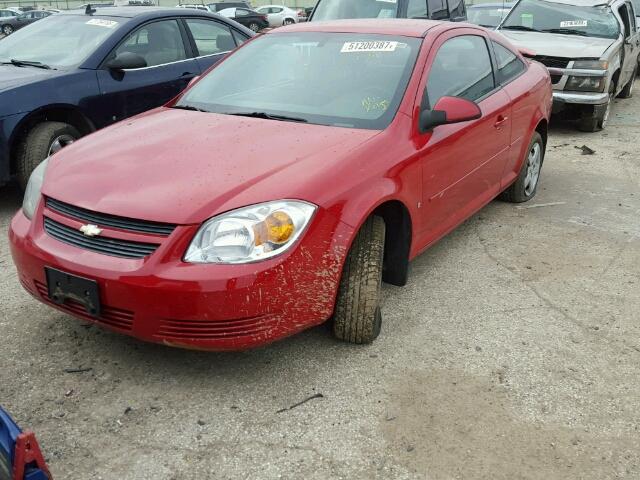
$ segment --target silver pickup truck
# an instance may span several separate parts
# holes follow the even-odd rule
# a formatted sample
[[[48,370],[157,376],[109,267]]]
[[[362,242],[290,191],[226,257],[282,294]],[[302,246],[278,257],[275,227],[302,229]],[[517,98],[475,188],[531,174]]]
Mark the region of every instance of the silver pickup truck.
[[[640,32],[637,25],[636,13],[630,0],[519,0],[497,29],[521,50],[530,50],[533,59],[543,63],[549,70],[553,84],[554,113],[563,112],[579,119],[579,129],[586,131],[596,131],[605,127],[608,121],[612,102],[615,97],[626,98],[631,96],[640,61]]]

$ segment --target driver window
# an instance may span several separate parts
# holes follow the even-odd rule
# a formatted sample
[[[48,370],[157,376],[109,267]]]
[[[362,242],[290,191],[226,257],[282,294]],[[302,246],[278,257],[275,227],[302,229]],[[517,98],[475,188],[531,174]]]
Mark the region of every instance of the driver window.
[[[442,96],[453,96],[476,101],[493,90],[495,86],[491,61],[486,42],[483,37],[471,35],[463,35],[448,40],[442,45],[437,53],[430,70],[423,102],[423,108],[432,108]]]
[[[631,35],[631,31],[630,20],[628,10],[626,4],[623,4],[618,10],[620,16],[623,22],[624,26],[624,37],[626,38],[630,36]]]
[[[409,0],[407,8],[407,18],[428,18],[427,9],[427,5],[426,0]]]
[[[133,32],[115,51],[113,56],[126,52],[134,53],[143,57],[146,61],[149,67],[175,62],[186,59],[186,53],[180,30],[177,21],[172,20],[150,23]]]

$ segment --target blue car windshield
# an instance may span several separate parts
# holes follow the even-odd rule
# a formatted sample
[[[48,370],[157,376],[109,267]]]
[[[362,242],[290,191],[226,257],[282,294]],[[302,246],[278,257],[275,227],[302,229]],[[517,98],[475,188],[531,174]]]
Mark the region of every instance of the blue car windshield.
[[[36,62],[47,65],[53,68],[68,68],[78,66],[119,26],[120,18],[79,15],[68,15],[52,15],[17,31],[0,42],[0,63],[6,63],[16,60],[22,62]]]

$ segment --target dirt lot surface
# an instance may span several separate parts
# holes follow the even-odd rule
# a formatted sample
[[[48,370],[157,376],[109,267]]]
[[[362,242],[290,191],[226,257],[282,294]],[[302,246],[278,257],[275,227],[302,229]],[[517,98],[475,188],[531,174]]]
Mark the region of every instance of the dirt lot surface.
[[[36,430],[57,479],[300,479],[583,479],[640,478],[640,150],[640,95],[633,100],[617,101],[608,131],[585,135],[564,124],[553,128],[539,193],[533,203],[516,206],[495,201],[414,262],[407,288],[385,287],[383,335],[371,346],[357,347],[335,342],[324,328],[317,328],[268,347],[244,353],[221,354],[184,351],[146,344],[84,324],[34,301],[19,286],[7,246],[7,231],[11,215],[21,204],[16,190],[0,189],[0,402],[24,425]],[[293,409],[280,411],[315,394],[323,394]],[[593,155],[582,155],[583,144],[596,151]],[[92,368],[82,373],[65,373],[65,369]]]

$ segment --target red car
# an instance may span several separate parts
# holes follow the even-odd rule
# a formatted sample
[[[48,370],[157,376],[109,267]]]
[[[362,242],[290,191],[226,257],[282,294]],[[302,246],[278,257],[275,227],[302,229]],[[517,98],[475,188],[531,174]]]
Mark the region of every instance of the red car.
[[[10,243],[21,283],[35,298],[73,315],[138,338],[174,346],[204,349],[242,349],[264,344],[330,320],[336,337],[357,344],[374,340],[381,329],[380,280],[396,285],[406,284],[409,261],[499,195],[511,202],[525,202],[535,195],[544,155],[552,96],[549,75],[543,66],[527,61],[501,37],[477,26],[421,20],[377,20],[301,24],[273,31],[244,44],[170,104],[98,132],[60,151],[38,167],[29,182],[23,206],[11,224]]]

